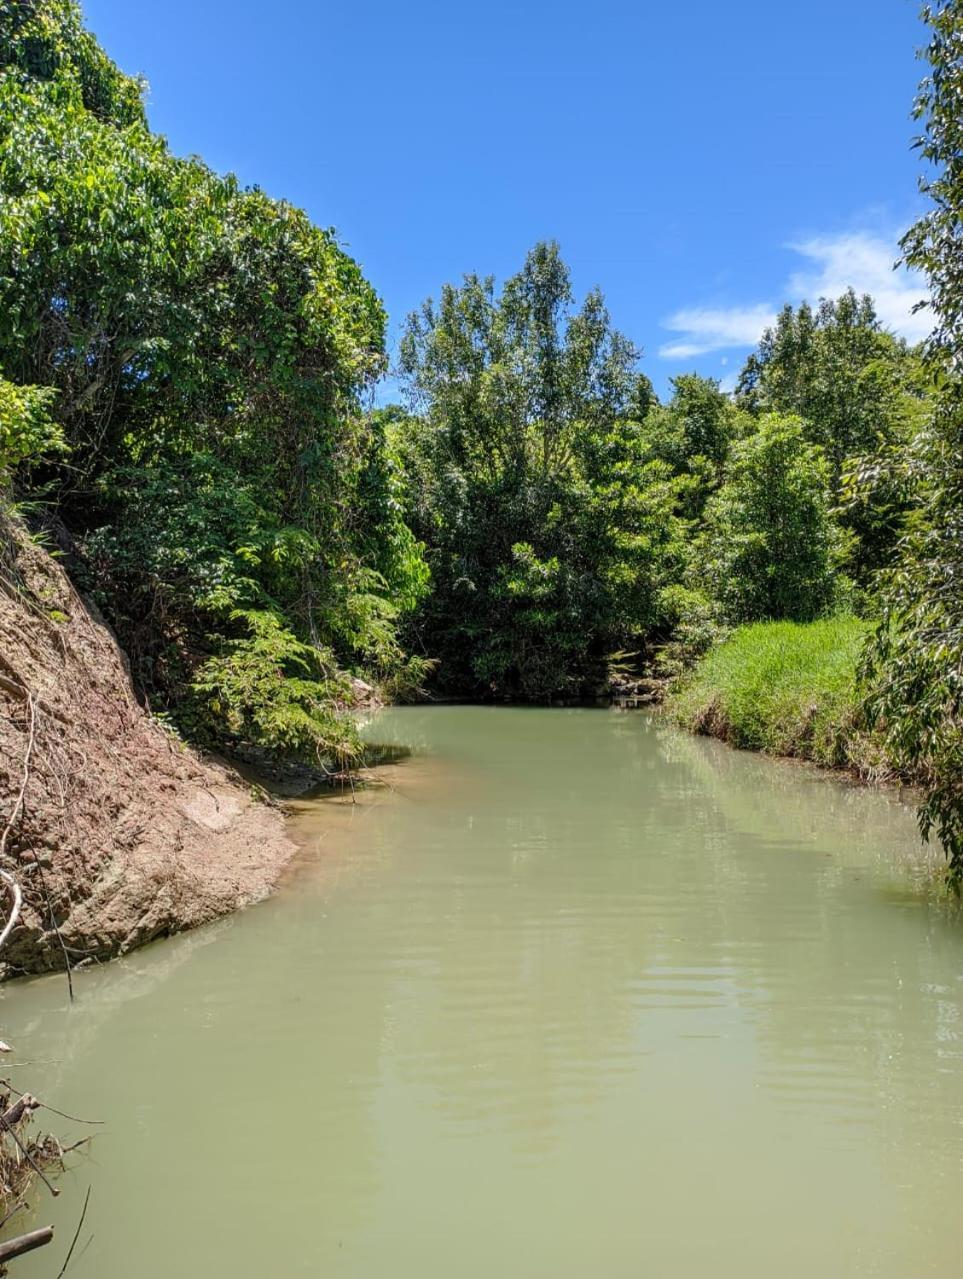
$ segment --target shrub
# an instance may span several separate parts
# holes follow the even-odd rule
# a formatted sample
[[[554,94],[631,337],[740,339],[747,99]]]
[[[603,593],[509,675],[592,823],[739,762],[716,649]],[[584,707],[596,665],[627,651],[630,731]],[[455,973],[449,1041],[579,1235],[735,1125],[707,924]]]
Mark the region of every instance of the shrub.
[[[55,395],[53,389],[30,386],[16,386],[0,376],[0,484],[9,479],[13,471],[24,462],[54,452],[63,451],[64,445],[61,429],[51,420],[50,411]]]

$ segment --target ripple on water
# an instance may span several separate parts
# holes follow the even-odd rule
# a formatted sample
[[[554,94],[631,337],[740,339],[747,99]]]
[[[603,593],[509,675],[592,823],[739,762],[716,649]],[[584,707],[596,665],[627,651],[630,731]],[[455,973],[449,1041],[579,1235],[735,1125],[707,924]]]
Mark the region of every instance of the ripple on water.
[[[280,897],[212,931],[156,947],[97,973],[81,974],[79,1007],[67,1009],[59,984],[37,982],[4,991],[4,1036],[57,1063],[31,1082],[67,1110],[107,1116],[110,1130],[50,1211],[69,1238],[89,1179],[94,1243],[70,1264],[72,1279],[142,1276],[305,1276],[546,1279],[656,1275],[671,1279],[958,1275],[958,1194],[963,1163],[963,930],[913,867],[913,814],[886,798],[663,730],[647,715],[436,706],[390,712],[371,727],[378,741],[417,750],[380,770],[391,786],[300,804],[293,825],[305,848]],[[38,1260],[24,1259],[21,1279],[48,1273]]]

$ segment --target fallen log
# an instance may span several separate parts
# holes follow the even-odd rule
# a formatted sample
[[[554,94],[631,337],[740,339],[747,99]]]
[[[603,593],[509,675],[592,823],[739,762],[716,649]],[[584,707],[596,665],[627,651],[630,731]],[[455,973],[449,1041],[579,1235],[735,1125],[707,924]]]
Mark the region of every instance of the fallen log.
[[[54,1230],[52,1226],[48,1226],[24,1234],[0,1243],[0,1267],[12,1259],[50,1243],[54,1236]]]

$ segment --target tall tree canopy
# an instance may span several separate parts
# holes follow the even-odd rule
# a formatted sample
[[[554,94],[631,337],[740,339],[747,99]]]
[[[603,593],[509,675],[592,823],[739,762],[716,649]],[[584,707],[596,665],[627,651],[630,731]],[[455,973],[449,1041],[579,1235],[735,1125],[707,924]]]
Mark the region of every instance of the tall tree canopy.
[[[0,366],[13,384],[47,387],[70,457],[37,473],[78,541],[86,584],[94,589],[128,647],[139,683],[195,730],[243,737],[251,729],[277,747],[311,751],[348,740],[351,725],[330,715],[331,703],[348,700],[340,666],[360,662],[386,672],[403,661],[396,637],[397,600],[416,596],[426,577],[418,548],[401,523],[385,441],[363,418],[359,397],[384,369],[384,313],[378,297],[330,232],[314,226],[301,210],[177,156],[147,127],[140,83],[120,73],[85,30],[73,0],[0,3]]]
[[[765,331],[757,352],[750,356],[741,374],[736,394],[743,404],[755,411],[773,411],[797,415],[805,421],[808,438],[823,448],[830,465],[833,482],[837,485],[847,459],[870,451],[898,435],[901,420],[902,398],[913,367],[905,343],[885,331],[880,325],[872,298],[848,290],[837,299],[822,299],[815,310],[805,301],[796,308],[786,304],[774,327]]]
[[[905,491],[877,462],[894,450],[901,452],[919,428],[928,408],[919,354],[881,327],[872,298],[847,290],[837,299],[822,299],[815,308],[804,302],[796,308],[786,305],[742,370],[736,393],[738,404],[753,413],[776,412],[800,417],[805,438],[821,448],[828,462],[830,485],[840,523],[848,534],[847,570],[865,590],[872,590],[876,572],[890,562],[904,527],[909,505]],[[864,481],[871,472],[876,479],[872,487]]]
[[[554,242],[532,249],[520,271],[497,294],[493,279],[470,275],[409,318],[402,341],[400,363],[412,415],[404,430],[410,521],[428,548],[435,590],[418,615],[418,636],[428,652],[440,659],[443,682],[459,691],[542,697],[585,690],[604,679],[608,656],[635,641],[656,618],[659,584],[672,567],[678,525],[673,511],[677,486],[666,465],[646,459],[641,424],[629,415],[649,410],[652,386],[636,372],[637,350],[611,323],[602,295],[595,289],[576,308],[567,269]]]

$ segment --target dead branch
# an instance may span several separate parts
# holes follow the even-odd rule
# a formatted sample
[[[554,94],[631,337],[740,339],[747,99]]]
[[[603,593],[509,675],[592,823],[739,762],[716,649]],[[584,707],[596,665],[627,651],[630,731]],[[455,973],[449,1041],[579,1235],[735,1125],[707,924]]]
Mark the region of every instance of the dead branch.
[[[24,1234],[7,1241],[0,1243],[0,1266],[8,1261],[51,1242],[54,1236],[53,1226],[48,1226]]]
[[[21,1200],[16,1203],[4,1216],[0,1221],[0,1229],[2,1229],[13,1216],[18,1212],[25,1210],[27,1206],[25,1202]]]
[[[41,863],[38,858],[35,863],[50,918],[63,956],[68,985],[69,999],[72,1004],[74,997],[72,978],[72,971],[68,951],[63,939],[59,924],[56,917]]]
[[[59,1110],[35,1098],[31,1097],[35,1107],[39,1107],[70,1121],[95,1126],[102,1125],[105,1121],[80,1118]],[[0,1078],[0,1084],[10,1092],[22,1099],[31,1095],[23,1092],[17,1088],[8,1080]]]
[[[0,840],[0,861],[5,856],[7,841],[11,831],[23,808],[30,772],[30,763],[36,736],[36,698],[25,689],[29,715],[28,739],[23,762],[21,785],[14,805]],[[36,859],[35,864],[39,872],[42,889],[52,924],[63,955],[67,977],[69,994],[72,1003],[74,998],[70,960],[53,907],[40,861]],[[0,867],[0,876],[9,888],[12,898],[12,906],[9,918],[0,936],[0,948],[4,944],[17,921],[22,907],[22,892],[19,884],[9,872]]]
[[[53,1197],[59,1196],[60,1190],[52,1184],[13,1128],[5,1129],[13,1139],[20,1152],[43,1182]]]
[[[0,1116],[0,1127],[9,1128],[15,1124],[25,1115],[39,1107],[40,1103],[29,1092],[20,1096],[19,1100]]]
[[[64,1155],[68,1154],[92,1142],[92,1136],[82,1138],[66,1147],[61,1147],[58,1142],[60,1157],[62,1159]]]
[[[0,869],[0,876],[9,889],[11,897],[11,909],[6,923],[0,935],[0,947],[3,946],[18,921],[22,906],[22,892],[16,879],[6,870]]]

